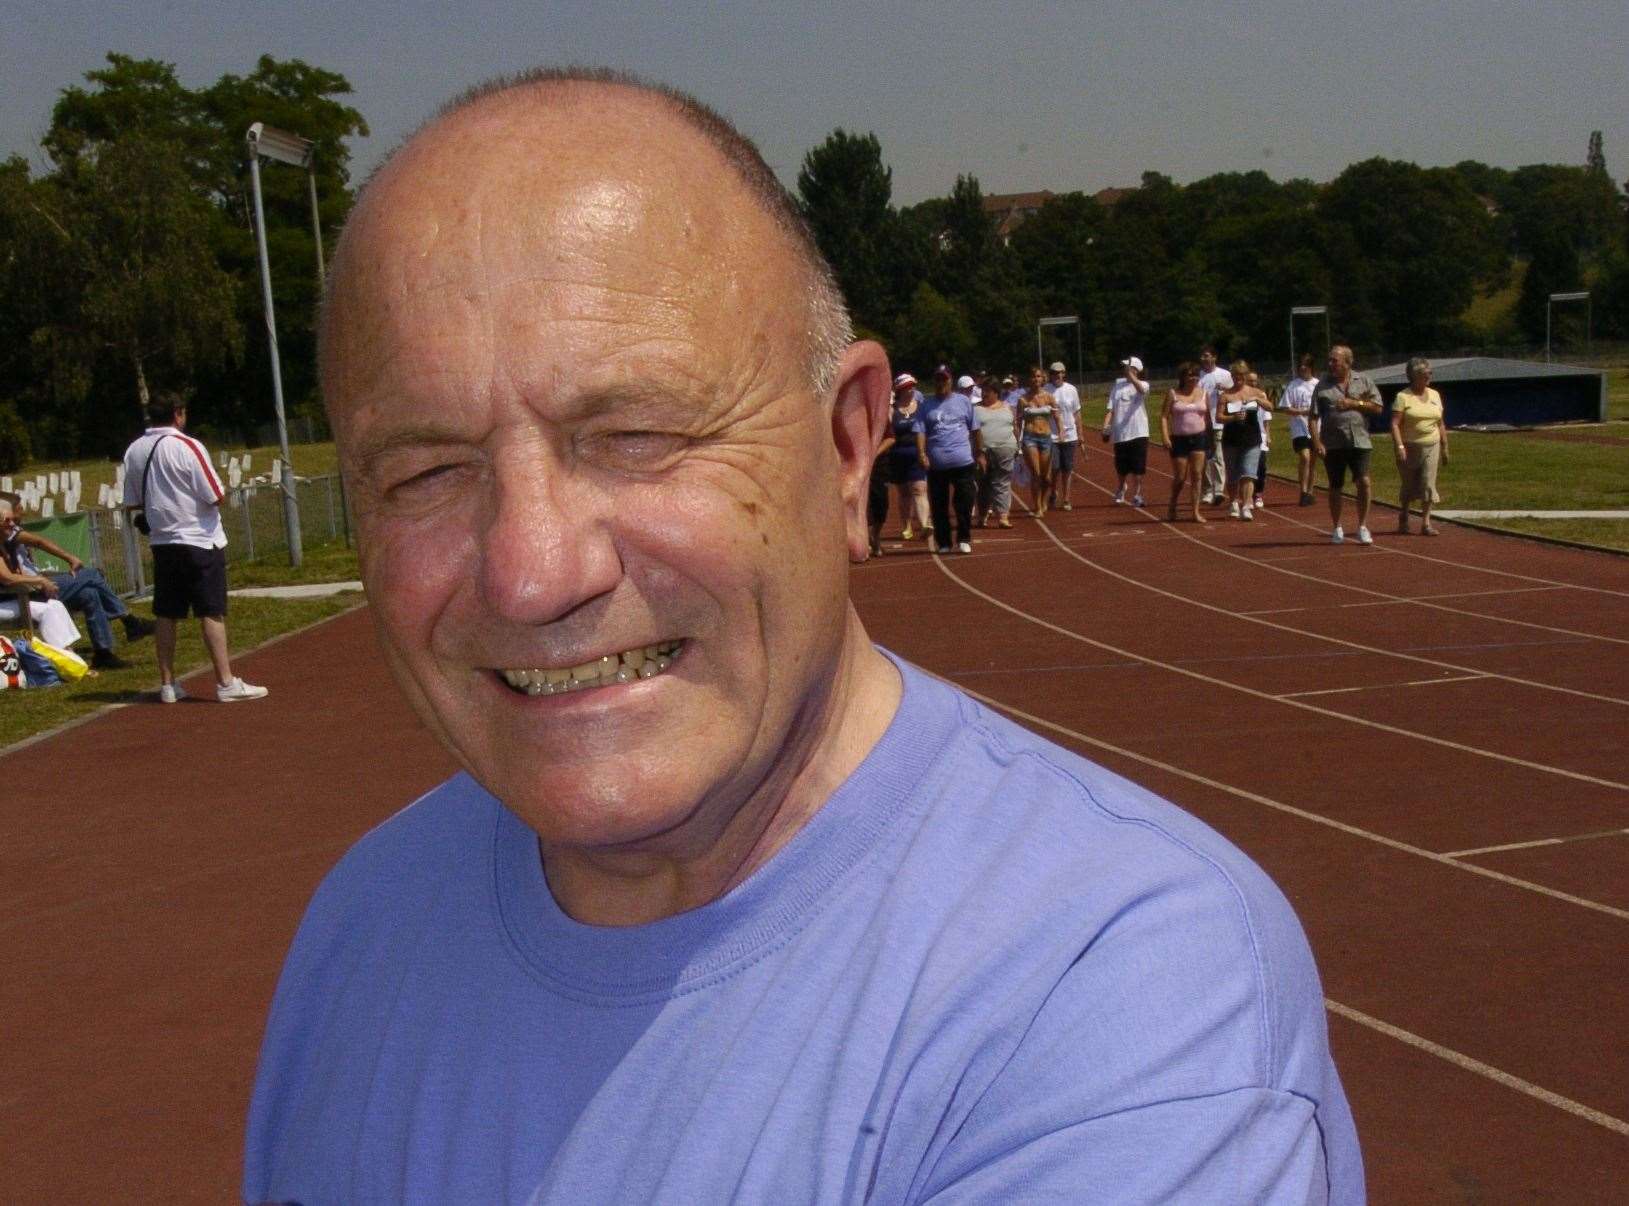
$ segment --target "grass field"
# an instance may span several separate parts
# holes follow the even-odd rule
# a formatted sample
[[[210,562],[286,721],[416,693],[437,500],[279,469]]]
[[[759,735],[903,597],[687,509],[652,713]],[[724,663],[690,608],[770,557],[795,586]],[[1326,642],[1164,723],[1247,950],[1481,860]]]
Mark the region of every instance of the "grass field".
[[[1552,438],[1542,432],[1454,432],[1450,436],[1451,462],[1440,472],[1438,486],[1445,509],[1629,510],[1629,443],[1596,443]],[[1485,525],[1528,535],[1540,535],[1629,551],[1629,520],[1500,520]],[[1567,431],[1629,441],[1629,367],[1608,368],[1608,423],[1572,426]],[[1395,504],[1399,497],[1397,468],[1388,436],[1376,436],[1372,469],[1376,500]],[[1269,457],[1269,473],[1295,480],[1295,460],[1284,421],[1277,421]],[[1095,386],[1086,392],[1084,416],[1089,434],[1101,423],[1107,387]],[[1168,383],[1155,383],[1151,396],[1162,397]]]
[[[101,671],[97,677],[49,688],[7,691],[0,695],[0,747],[85,716],[109,704],[137,703],[152,697],[158,682],[151,637],[134,645],[123,644],[121,635],[117,653],[132,663],[128,669]],[[228,632],[234,654],[361,604],[361,592],[347,592],[313,599],[232,598],[228,618]],[[197,622],[189,621],[179,627],[176,661],[178,676],[208,665]],[[145,601],[134,608],[140,615],[151,616]]]

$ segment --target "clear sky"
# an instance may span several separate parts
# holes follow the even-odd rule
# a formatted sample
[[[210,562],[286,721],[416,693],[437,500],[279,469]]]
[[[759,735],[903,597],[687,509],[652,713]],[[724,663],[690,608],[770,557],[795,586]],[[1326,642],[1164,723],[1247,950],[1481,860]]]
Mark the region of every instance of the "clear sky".
[[[1472,158],[1506,167],[1535,162],[1583,163],[1589,131],[1601,128],[1613,179],[1629,179],[1629,9],[1622,0],[1533,3],[1247,0],[1211,3],[850,3],[845,0],[706,3],[377,0],[47,0],[0,0],[0,154],[34,158],[55,97],[112,50],[171,61],[191,87],[250,70],[260,53],[299,58],[346,75],[374,134],[353,148],[358,169],[368,168],[444,98],[487,76],[536,64],[591,63],[632,69],[692,91],[739,123],[790,185],[805,152],[837,126],[878,133],[900,204],[947,193],[959,171],[977,174],[986,192],[1085,189],[1134,184],[1148,168],[1185,182],[1222,170],[1264,169],[1277,178],[1329,179],[1350,163],[1376,154],[1435,166]]]

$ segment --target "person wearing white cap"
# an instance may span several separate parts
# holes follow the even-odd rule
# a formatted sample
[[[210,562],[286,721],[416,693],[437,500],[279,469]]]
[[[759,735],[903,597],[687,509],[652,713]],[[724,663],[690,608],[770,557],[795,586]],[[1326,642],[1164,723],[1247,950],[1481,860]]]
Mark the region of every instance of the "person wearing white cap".
[[[1234,388],[1234,381],[1230,371],[1219,366],[1215,349],[1207,344],[1201,350],[1199,360],[1201,372],[1199,383],[1206,393],[1211,425],[1211,443],[1207,451],[1204,475],[1204,494],[1201,501],[1207,505],[1217,505],[1226,499],[1226,475],[1221,443],[1222,428],[1217,415],[1217,399],[1221,391]]]
[[[1145,404],[1150,385],[1143,376],[1143,363],[1138,357],[1132,356],[1120,361],[1124,373],[1111,388],[1102,430],[1103,440],[1112,441],[1118,484],[1113,500],[1116,505],[1129,502],[1138,507],[1145,505],[1140,486],[1146,469],[1149,440],[1149,423]]]
[[[908,372],[901,372],[893,381],[894,394],[890,414],[890,426],[894,442],[891,449],[889,480],[894,484],[902,523],[901,540],[912,541],[919,534],[926,540],[931,532],[925,465],[920,464],[915,436],[922,430],[922,395],[917,388],[917,379]]]
[[[1057,429],[1052,458],[1049,497],[1049,505],[1064,510],[1072,510],[1070,491],[1077,450],[1079,445],[1078,419],[1081,409],[1081,401],[1077,389],[1065,379],[1066,367],[1062,361],[1055,361],[1049,367],[1048,391],[1052,394],[1056,407]]]
[[[965,374],[958,378],[956,385],[958,390],[966,395],[975,406],[981,401],[982,391],[975,381],[974,377]]]

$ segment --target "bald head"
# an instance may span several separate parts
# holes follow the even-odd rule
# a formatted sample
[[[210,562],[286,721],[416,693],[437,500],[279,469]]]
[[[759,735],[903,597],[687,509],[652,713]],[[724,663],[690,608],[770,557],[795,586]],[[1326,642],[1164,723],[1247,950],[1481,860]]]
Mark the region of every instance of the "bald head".
[[[368,269],[351,250],[365,228],[375,245],[380,234],[403,225],[403,193],[411,206],[427,180],[452,181],[465,209],[475,189],[501,184],[509,193],[502,203],[516,216],[536,217],[548,201],[545,194],[568,177],[579,183],[577,217],[597,208],[603,234],[641,203],[682,208],[686,198],[724,218],[737,236],[735,271],[759,273],[775,281],[795,310],[802,341],[801,360],[812,394],[829,396],[839,358],[854,336],[840,290],[795,202],[748,140],[719,114],[684,93],[605,69],[534,70],[485,82],[449,102],[378,167],[364,185],[340,243],[323,310],[320,345],[325,385],[335,350],[335,318],[352,273]],[[701,234],[694,222],[680,223],[684,236]]]

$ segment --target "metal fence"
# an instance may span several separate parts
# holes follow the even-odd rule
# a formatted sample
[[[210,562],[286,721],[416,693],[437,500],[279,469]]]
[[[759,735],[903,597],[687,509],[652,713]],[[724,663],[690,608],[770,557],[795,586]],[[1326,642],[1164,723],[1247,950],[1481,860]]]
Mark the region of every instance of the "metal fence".
[[[262,484],[229,489],[222,507],[222,519],[228,539],[226,550],[228,564],[288,556],[288,544],[280,485]],[[114,590],[125,596],[143,595],[151,590],[152,566],[150,546],[119,510],[89,509],[90,562],[100,568]],[[295,479],[303,546],[309,548],[336,541],[350,542],[350,515],[339,475]]]

